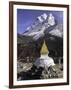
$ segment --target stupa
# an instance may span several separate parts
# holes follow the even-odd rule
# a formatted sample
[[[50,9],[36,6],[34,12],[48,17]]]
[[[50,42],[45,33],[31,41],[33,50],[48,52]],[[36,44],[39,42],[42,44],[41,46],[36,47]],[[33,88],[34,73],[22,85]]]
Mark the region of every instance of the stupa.
[[[34,64],[38,69],[40,67],[47,68],[51,66],[52,66],[56,65],[54,64],[54,60],[50,57],[48,55],[49,53],[48,48],[45,42],[45,39],[42,46],[42,47],[40,51],[40,55],[41,54],[39,58],[36,59]]]

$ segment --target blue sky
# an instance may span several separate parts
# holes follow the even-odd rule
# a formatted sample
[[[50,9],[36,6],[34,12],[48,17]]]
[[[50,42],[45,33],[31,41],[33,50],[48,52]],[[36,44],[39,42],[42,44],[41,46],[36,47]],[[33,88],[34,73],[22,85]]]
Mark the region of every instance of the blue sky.
[[[26,31],[26,28],[32,24],[36,19],[36,17],[42,15],[40,14],[46,13],[47,14],[52,13],[55,18],[59,24],[60,23],[63,24],[63,11],[55,11],[41,10],[35,10],[21,9],[17,9],[17,33],[20,33],[21,34]]]

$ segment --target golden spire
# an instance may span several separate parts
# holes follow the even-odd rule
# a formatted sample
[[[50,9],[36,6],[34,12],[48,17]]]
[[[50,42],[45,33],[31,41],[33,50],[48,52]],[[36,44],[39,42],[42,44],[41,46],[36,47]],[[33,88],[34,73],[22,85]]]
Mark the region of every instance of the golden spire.
[[[40,51],[40,54],[47,54],[48,53],[48,49],[46,44],[45,41],[45,39],[42,46],[42,47]]]

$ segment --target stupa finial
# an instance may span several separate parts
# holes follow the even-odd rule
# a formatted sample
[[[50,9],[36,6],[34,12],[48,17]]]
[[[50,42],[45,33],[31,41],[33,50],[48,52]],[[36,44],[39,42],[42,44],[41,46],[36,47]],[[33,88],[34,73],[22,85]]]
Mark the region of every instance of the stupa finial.
[[[47,54],[48,53],[48,49],[46,44],[45,41],[45,39],[42,46],[42,47],[40,51],[40,54]]]

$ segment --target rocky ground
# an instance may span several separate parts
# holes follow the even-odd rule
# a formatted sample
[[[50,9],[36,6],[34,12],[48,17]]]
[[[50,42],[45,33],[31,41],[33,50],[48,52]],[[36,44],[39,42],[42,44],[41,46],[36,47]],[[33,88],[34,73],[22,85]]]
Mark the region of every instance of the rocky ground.
[[[51,78],[49,79],[54,78],[62,78],[63,76],[63,70],[62,65],[56,64],[53,68],[55,69],[58,76],[56,77],[57,76],[53,77],[49,77],[49,74],[47,72],[49,71],[45,72],[47,71],[41,69],[39,70],[36,69],[37,74],[36,72],[35,75],[33,71],[31,71],[31,69],[33,65],[34,64],[27,62],[29,63],[24,63],[20,61],[18,61],[17,66],[17,80],[29,80],[34,79],[32,80],[37,79],[47,79]],[[53,74],[55,73],[53,73],[51,71],[50,75],[51,73]],[[41,72],[42,70],[42,74]]]

